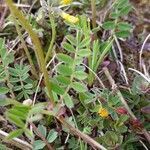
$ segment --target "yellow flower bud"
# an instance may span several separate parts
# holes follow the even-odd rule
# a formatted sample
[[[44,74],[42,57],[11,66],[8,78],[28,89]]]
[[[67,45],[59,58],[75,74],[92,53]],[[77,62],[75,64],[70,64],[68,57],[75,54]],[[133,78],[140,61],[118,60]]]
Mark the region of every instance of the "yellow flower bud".
[[[61,0],[60,3],[62,5],[68,5],[73,1],[71,0]]]
[[[78,22],[79,22],[79,18],[68,14],[64,12],[61,14],[61,17],[67,21],[67,22],[75,24]]]
[[[98,112],[99,115],[104,118],[108,117],[109,113],[107,110],[107,109],[104,108],[100,108]]]

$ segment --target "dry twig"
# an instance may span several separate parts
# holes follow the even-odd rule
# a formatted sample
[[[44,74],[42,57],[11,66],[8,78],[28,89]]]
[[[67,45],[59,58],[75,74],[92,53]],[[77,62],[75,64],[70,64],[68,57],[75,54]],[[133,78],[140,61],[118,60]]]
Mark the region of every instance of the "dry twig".
[[[32,145],[31,145],[28,143],[18,138],[13,138],[13,139],[8,141],[4,141],[5,143],[9,143],[23,150],[31,150],[32,149]],[[9,134],[1,130],[0,131],[0,138],[3,139],[9,135]]]
[[[81,138],[82,139],[92,147],[100,150],[107,150],[107,149],[96,141],[92,139],[92,138],[85,134],[80,131],[67,122],[63,117],[59,117],[58,119],[63,125],[69,129],[72,134],[77,136]]]

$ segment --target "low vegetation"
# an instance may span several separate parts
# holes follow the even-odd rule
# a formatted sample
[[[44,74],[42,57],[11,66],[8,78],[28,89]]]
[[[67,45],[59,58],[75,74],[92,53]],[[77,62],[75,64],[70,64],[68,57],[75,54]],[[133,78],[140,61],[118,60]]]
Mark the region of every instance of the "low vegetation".
[[[65,149],[74,150],[87,150],[92,149],[113,150],[139,150],[144,149],[148,150],[150,143],[150,128],[149,123],[150,103],[149,99],[150,91],[149,60],[144,56],[145,52],[144,48],[150,35],[138,38],[139,42],[143,41],[141,50],[137,49],[137,57],[132,61],[129,55],[134,53],[134,48],[129,49],[134,41],[135,24],[132,21],[131,17],[135,11],[134,5],[127,0],[116,0],[112,1],[100,0],[82,0],[78,1],[66,0],[48,0],[20,1],[4,0],[0,7],[0,12],[1,16],[0,21],[1,26],[0,31],[0,129],[0,149],[28,149],[39,150],[45,149],[52,150],[56,149],[61,150]]]

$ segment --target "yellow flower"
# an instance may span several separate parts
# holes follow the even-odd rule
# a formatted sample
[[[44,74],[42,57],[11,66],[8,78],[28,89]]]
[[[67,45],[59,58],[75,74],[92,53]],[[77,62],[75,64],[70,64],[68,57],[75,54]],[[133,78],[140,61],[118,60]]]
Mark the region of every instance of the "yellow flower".
[[[71,0],[61,0],[60,4],[63,5],[68,5],[73,1]]]
[[[78,22],[79,22],[79,18],[68,14],[64,12],[61,14],[61,17],[67,21],[67,22],[75,24]]]
[[[100,116],[104,118],[108,117],[109,113],[107,110],[108,109],[102,108],[100,108],[98,112]]]

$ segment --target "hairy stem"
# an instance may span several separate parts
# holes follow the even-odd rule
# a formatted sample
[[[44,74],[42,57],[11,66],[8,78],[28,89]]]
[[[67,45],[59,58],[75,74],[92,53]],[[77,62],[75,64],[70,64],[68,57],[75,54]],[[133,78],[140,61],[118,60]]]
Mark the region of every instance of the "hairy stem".
[[[53,48],[56,36],[56,27],[54,18],[52,14],[49,15],[52,31],[52,36],[51,40],[48,51],[46,55],[45,61],[46,63],[49,59]]]
[[[18,138],[14,138],[14,139],[7,141],[9,140],[5,141],[5,142],[15,146],[22,150],[27,149],[25,150],[29,150],[33,149],[32,145],[31,145],[28,143]],[[6,138],[9,134],[1,130],[0,131],[0,139],[2,139]]]
[[[48,72],[46,68],[46,65],[43,52],[41,44],[37,35],[32,29],[32,27],[26,19],[21,11],[20,12],[14,4],[13,6],[13,1],[11,0],[6,0],[6,4],[7,4],[12,14],[15,18],[18,18],[18,20],[24,29],[27,31],[31,38],[34,46],[35,46],[35,52],[38,62],[40,66],[40,68],[44,75],[44,78],[45,84],[49,94],[51,102],[54,102],[53,97],[52,91],[51,89],[51,85],[49,79]]]
[[[91,0],[91,4],[92,14],[92,25],[94,29],[96,26],[96,0]]]

